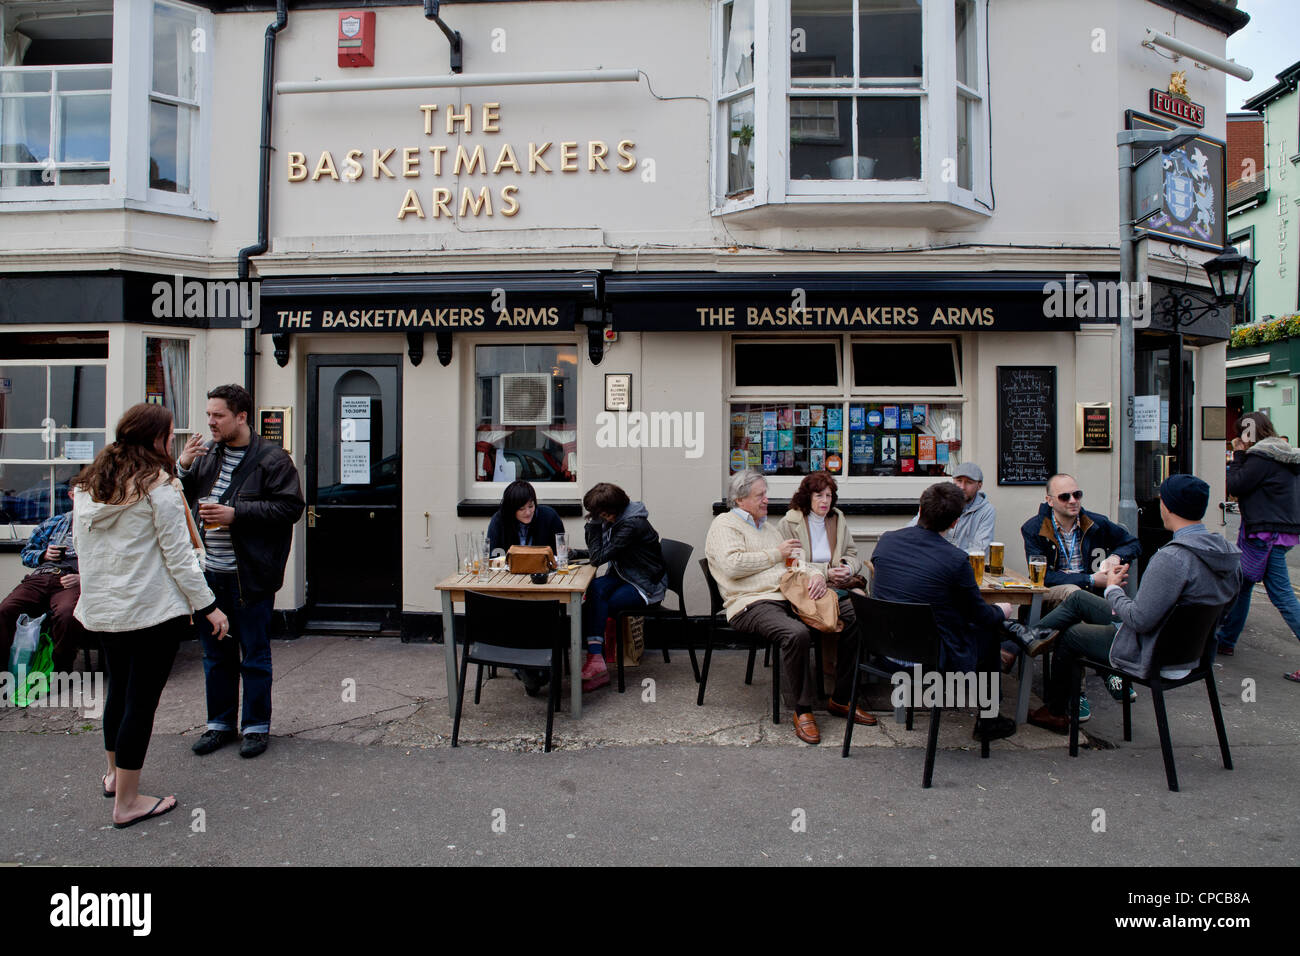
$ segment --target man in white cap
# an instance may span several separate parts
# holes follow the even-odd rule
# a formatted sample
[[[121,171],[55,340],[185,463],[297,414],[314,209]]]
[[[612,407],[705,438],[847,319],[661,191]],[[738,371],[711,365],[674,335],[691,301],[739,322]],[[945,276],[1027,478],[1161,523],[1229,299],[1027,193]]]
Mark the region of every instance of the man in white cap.
[[[966,502],[963,512],[953,527],[944,534],[945,538],[963,551],[986,550],[995,535],[996,510],[982,491],[983,475],[979,466],[971,461],[957,465],[952,477],[954,482],[962,491]],[[918,523],[919,513],[907,524],[912,527]]]

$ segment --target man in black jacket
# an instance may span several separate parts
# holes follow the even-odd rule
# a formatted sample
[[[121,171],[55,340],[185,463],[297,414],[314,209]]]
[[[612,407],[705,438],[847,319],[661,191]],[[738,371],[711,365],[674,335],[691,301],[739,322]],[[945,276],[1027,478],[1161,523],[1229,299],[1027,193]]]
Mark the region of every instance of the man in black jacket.
[[[1067,474],[1057,474],[1048,479],[1045,499],[1035,516],[1026,521],[1021,529],[1027,561],[1036,556],[1046,556],[1047,563],[1045,584],[1049,589],[1069,585],[1099,592],[1106,586],[1107,576],[1101,565],[1108,557],[1116,556],[1120,563],[1129,564],[1139,557],[1141,550],[1137,539],[1124,528],[1100,514],[1084,510],[1082,506],[1083,493],[1074,477]],[[1063,594],[1047,595],[1057,603],[1067,595]]]
[[[206,755],[234,740],[240,676],[244,687],[241,757],[255,757],[266,750],[270,728],[272,669],[268,630],[274,597],[282,583],[294,525],[305,507],[296,466],[282,448],[263,441],[248,425],[253,410],[251,395],[239,385],[223,385],[208,392],[207,419],[214,441],[209,446],[199,434],[192,436],[178,458],[178,471],[191,509],[197,503],[207,551],[206,575],[220,606],[228,611],[232,640],[217,639],[205,623],[201,623],[208,719],[207,730],[193,747],[195,754]]]

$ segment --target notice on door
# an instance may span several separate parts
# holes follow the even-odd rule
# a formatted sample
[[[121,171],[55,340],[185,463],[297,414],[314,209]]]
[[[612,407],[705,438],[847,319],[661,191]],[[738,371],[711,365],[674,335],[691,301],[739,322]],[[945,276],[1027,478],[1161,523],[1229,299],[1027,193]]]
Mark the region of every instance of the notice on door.
[[[341,396],[340,419],[371,419],[370,409],[371,396]]]
[[[1134,440],[1155,442],[1160,440],[1160,401],[1158,395],[1134,396],[1133,402],[1134,426]]]
[[[340,445],[340,484],[370,484],[370,442],[356,442],[342,441]]]

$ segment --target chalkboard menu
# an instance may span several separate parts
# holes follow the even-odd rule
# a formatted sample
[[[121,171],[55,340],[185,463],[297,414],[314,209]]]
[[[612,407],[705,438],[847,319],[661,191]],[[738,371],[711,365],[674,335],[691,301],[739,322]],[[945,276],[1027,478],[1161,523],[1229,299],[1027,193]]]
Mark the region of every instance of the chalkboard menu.
[[[1057,444],[1056,425],[1057,415],[1056,368],[1047,366],[1024,367],[1016,366],[998,366],[997,371],[998,457],[997,480],[999,485],[1042,485],[1057,469],[1056,448]]]

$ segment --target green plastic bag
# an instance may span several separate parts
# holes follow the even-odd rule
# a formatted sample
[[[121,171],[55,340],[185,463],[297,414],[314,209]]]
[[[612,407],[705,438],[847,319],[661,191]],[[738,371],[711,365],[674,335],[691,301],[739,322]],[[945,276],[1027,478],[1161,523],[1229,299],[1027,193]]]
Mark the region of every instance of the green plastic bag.
[[[26,707],[49,691],[49,683],[53,667],[53,643],[51,635],[47,632],[42,632],[38,646],[29,663],[26,673],[25,679],[20,680],[15,692],[14,702],[19,707]]]

